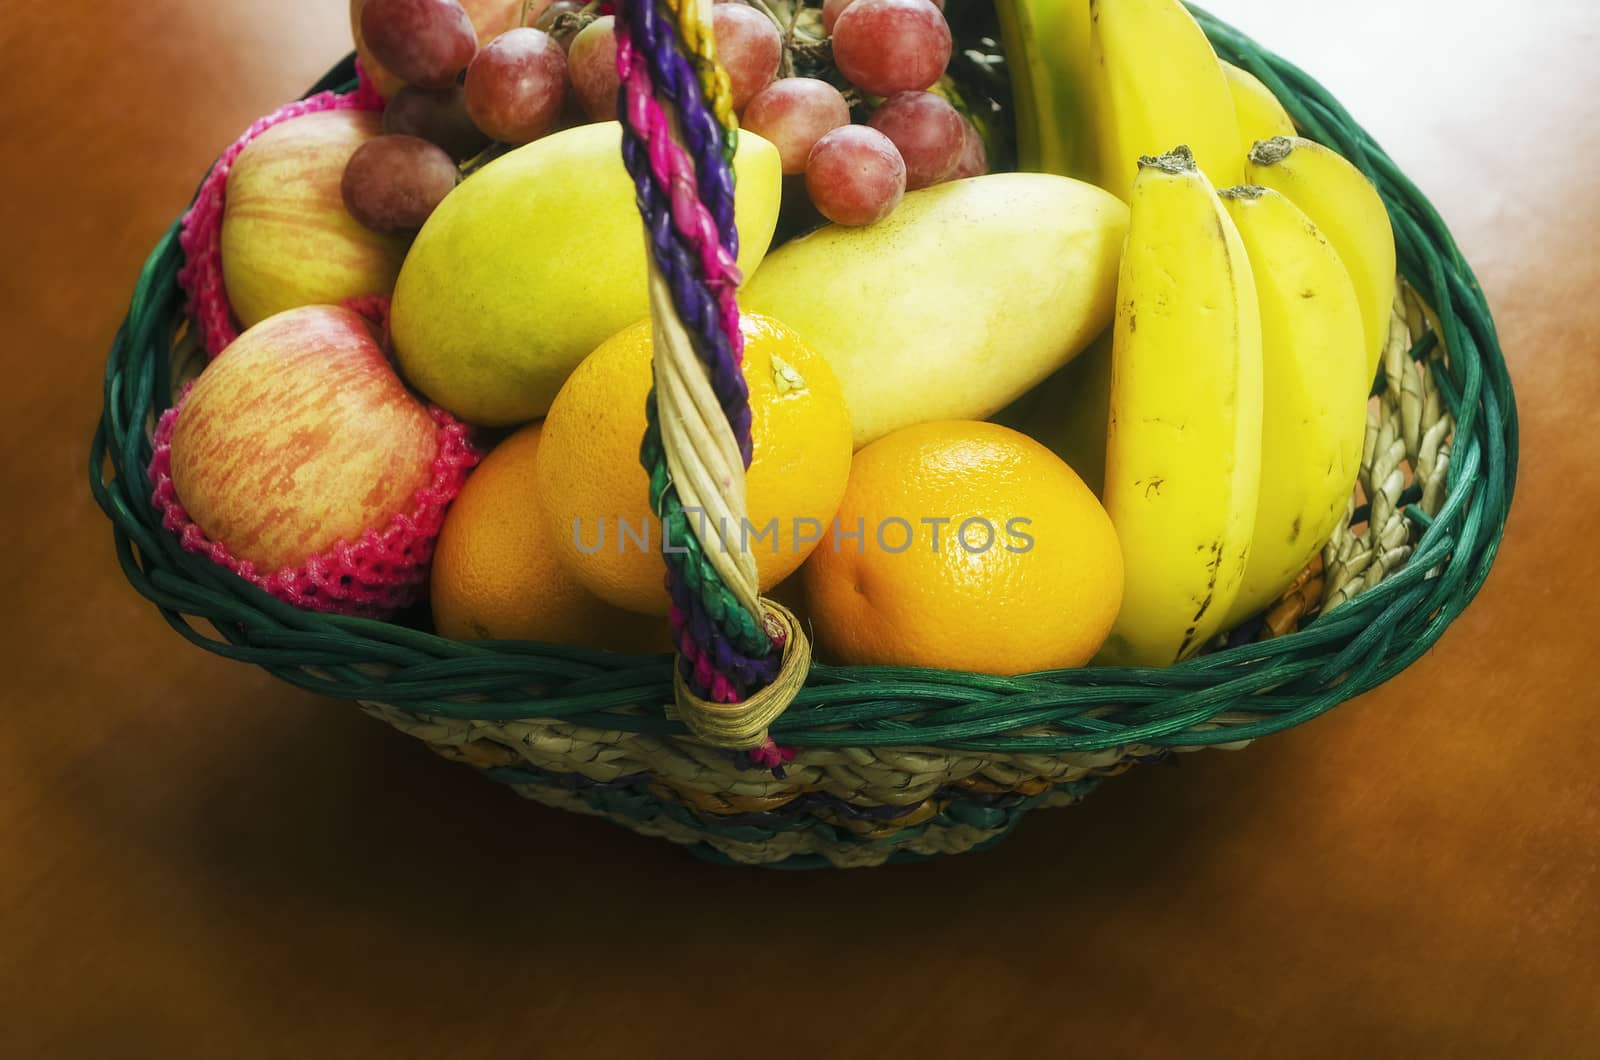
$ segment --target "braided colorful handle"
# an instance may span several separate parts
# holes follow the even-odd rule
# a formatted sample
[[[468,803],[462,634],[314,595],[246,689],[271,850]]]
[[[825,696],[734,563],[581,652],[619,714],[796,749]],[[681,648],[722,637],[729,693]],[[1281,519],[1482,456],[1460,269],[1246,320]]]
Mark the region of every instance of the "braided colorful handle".
[[[715,746],[753,751],[761,763],[777,767],[784,757],[766,731],[803,685],[810,661],[810,647],[791,612],[760,597],[756,567],[741,529],[746,521],[745,475],[752,453],[750,400],[742,372],[743,344],[736,293],[740,280],[732,161],[738,140],[727,75],[717,62],[711,24],[711,0],[622,0],[616,6],[623,158],[635,185],[646,241],[654,341],[654,387],[649,397],[641,460],[649,475],[652,506],[663,526],[671,616],[678,660],[675,684],[677,714],[701,739]]]

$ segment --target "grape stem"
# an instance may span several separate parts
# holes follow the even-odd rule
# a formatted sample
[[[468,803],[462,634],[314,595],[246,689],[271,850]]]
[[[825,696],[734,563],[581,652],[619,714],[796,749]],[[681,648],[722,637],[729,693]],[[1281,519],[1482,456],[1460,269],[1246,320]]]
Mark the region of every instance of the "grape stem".
[[[458,167],[463,180],[469,177],[492,161],[511,150],[511,145],[496,141],[491,143],[476,155],[460,163]]]
[[[795,29],[803,6],[803,0],[792,0],[787,21],[781,17],[766,0],[746,0],[747,4],[759,11],[772,21],[783,37],[782,56],[779,74],[780,78],[794,77],[795,73],[792,51],[794,44]]]
[[[802,3],[796,0],[791,9],[787,26],[783,28],[783,39],[781,77],[793,77],[795,73],[795,66],[793,54],[797,24],[802,10]]]

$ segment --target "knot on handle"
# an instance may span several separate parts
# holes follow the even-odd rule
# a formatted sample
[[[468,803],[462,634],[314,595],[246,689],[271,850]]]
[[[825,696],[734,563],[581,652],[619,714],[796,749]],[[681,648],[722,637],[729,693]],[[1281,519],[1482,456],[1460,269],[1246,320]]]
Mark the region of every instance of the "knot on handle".
[[[675,705],[669,712],[684,722],[699,739],[712,746],[734,750],[748,750],[765,746],[769,739],[768,728],[787,708],[805,684],[811,660],[811,647],[795,615],[786,608],[770,600],[762,600],[766,610],[763,623],[775,642],[781,645],[778,675],[767,685],[740,701],[729,703],[712,702],[695,694],[681,669],[674,676]]]

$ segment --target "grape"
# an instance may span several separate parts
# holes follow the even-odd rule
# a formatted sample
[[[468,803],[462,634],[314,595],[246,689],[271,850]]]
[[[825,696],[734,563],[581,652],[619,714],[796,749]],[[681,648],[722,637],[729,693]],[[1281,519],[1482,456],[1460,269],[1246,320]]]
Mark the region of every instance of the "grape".
[[[571,41],[583,27],[581,20],[566,19],[558,29],[557,23],[563,15],[578,15],[583,9],[583,5],[574,0],[555,0],[532,23],[533,27],[549,33],[564,50],[570,50]]]
[[[447,88],[472,59],[477,49],[477,35],[471,19],[457,0],[367,0],[360,14],[360,27],[363,38],[374,59],[405,82],[431,88]]]
[[[980,134],[970,123],[964,123],[964,136],[962,152],[955,168],[946,180],[955,180],[984,175],[989,172],[989,163],[986,146]]]
[[[806,187],[813,201],[822,214],[835,223],[855,226],[868,225],[889,215],[902,198],[906,187],[906,166],[894,144],[882,133],[865,126],[845,125],[826,134],[813,147],[806,167]]]
[[[952,52],[952,36],[942,13],[930,0],[855,0],[838,17],[832,36],[833,57],[839,70],[850,83],[871,94],[888,97],[899,91],[928,89],[944,74]]]
[[[383,129],[385,133],[410,135],[434,143],[455,159],[466,159],[482,151],[491,141],[473,123],[466,109],[463,89],[457,86],[438,91],[408,85],[399,90],[389,101],[383,113]]]
[[[804,172],[811,149],[823,135],[850,122],[850,109],[842,94],[832,85],[819,79],[794,77],[777,80],[751,99],[742,118],[743,127],[773,143],[779,149],[784,175]]]
[[[378,232],[404,232],[418,230],[441,201],[457,185],[460,171],[450,157],[438,146],[412,135],[390,134],[368,140],[351,155],[341,179],[341,192],[347,210],[360,224]]]
[[[614,16],[604,16],[587,25],[573,40],[568,51],[568,69],[573,91],[591,121],[611,120],[617,118],[617,98],[620,81],[616,63],[617,47]]]
[[[834,27],[839,16],[854,0],[825,0],[822,11],[822,17],[824,28],[828,34],[832,34]]]
[[[496,37],[478,53],[468,68],[465,84],[466,107],[474,123],[488,136],[509,144],[522,144],[536,139],[551,130],[561,110],[567,79],[567,56],[546,32],[531,28],[515,28]]]
[[[773,20],[750,6],[727,4],[714,7],[712,17],[718,60],[727,71],[731,84],[734,111],[742,111],[751,98],[776,79],[782,59],[783,45],[782,35]]]
[[[934,93],[917,91],[903,91],[890,96],[871,116],[867,124],[886,135],[895,145],[905,162],[907,173],[907,190],[915,190],[933,185],[947,178],[959,161],[963,150],[965,122],[951,104]]]
[[[839,15],[855,0],[825,0],[822,12],[822,18],[825,32],[831,35]],[[942,11],[945,5],[944,0],[930,0],[934,5]]]

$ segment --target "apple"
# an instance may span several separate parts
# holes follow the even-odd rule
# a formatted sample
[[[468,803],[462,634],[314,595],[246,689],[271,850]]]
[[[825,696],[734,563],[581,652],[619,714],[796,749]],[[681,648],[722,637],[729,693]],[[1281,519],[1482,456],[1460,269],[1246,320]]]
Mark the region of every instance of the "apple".
[[[481,46],[507,30],[522,25],[530,25],[554,0],[460,0],[473,23]],[[365,0],[349,0],[350,21],[355,49],[375,89],[387,100],[403,86],[404,82],[376,61],[367,48],[360,31],[360,16]]]
[[[228,176],[220,240],[223,277],[231,307],[244,329],[297,306],[338,304],[351,297],[391,293],[408,245],[407,237],[375,233],[363,227],[347,212],[340,187],[346,163],[358,148],[381,133],[381,116],[372,112],[333,110],[305,114],[265,130],[238,155]]]
[[[290,309],[247,330],[206,369],[189,392],[178,415],[171,444],[172,485],[189,516],[204,533],[265,575],[295,565],[344,541],[355,543],[368,529],[383,530],[395,515],[413,510],[417,492],[431,484],[438,445],[436,427],[426,408],[402,385],[362,317],[336,306]]]

